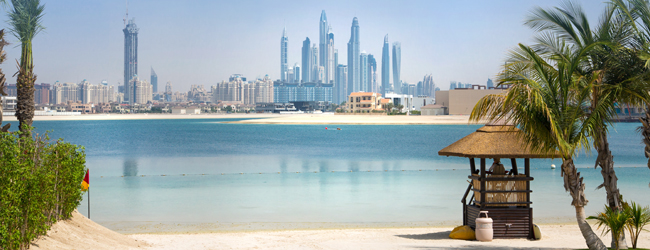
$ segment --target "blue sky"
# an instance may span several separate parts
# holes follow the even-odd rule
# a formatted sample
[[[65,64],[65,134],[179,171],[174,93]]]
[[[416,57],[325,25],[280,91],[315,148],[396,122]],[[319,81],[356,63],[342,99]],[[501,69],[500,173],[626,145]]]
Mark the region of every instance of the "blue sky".
[[[377,0],[373,1],[286,1],[130,0],[129,5],[129,17],[134,18],[139,30],[139,75],[148,80],[152,66],[159,76],[159,90],[168,81],[172,82],[175,91],[187,91],[191,84],[213,85],[237,73],[253,78],[269,74],[274,80],[280,77],[280,38],[285,25],[289,39],[289,65],[300,62],[302,41],[308,36],[314,44],[318,39],[320,12],[325,10],[335,37],[335,46],[339,51],[339,63],[346,64],[351,22],[354,16],[359,18],[361,49],[374,55],[380,63],[384,35],[389,34],[389,42],[399,41],[402,45],[402,81],[415,84],[426,74],[432,74],[437,85],[446,90],[452,80],[481,85],[498,72],[508,50],[520,43],[530,43],[535,33],[522,24],[530,11],[534,6],[548,7],[559,6],[562,1],[555,0],[507,1],[394,1]],[[123,30],[126,5],[125,1],[103,0],[41,0],[47,6],[44,21],[45,30],[34,39],[35,70],[39,83],[76,82],[86,79],[95,84],[103,80],[114,86],[123,79]],[[15,60],[20,57],[16,38],[8,34],[7,60],[1,67],[9,77],[16,71]],[[601,1],[575,1],[581,4],[594,24],[607,4]],[[6,14],[2,14],[0,28],[7,28]],[[15,78],[9,78],[8,83],[15,83]]]

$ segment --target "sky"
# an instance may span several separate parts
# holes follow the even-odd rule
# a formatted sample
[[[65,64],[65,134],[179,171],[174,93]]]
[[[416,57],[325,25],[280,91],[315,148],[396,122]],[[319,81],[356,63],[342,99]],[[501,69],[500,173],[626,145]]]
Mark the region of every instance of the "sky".
[[[139,29],[138,40],[138,76],[149,81],[151,67],[157,72],[159,90],[164,89],[165,83],[171,81],[174,91],[188,91],[192,84],[210,86],[227,79],[232,74],[242,74],[251,79],[268,75],[273,79],[280,79],[280,43],[283,27],[287,29],[289,66],[301,62],[301,45],[307,36],[314,43],[318,43],[320,11],[325,11],[335,37],[335,47],[339,50],[339,64],[347,64],[347,48],[352,20],[356,16],[359,20],[361,50],[374,55],[377,60],[379,77],[381,74],[381,55],[384,35],[388,34],[390,44],[399,40],[402,49],[401,68],[402,82],[417,83],[427,74],[432,74],[436,85],[448,90],[450,81],[477,84],[484,84],[498,73],[509,50],[519,43],[531,44],[536,33],[524,25],[524,21],[534,7],[552,8],[562,4],[563,0],[502,0],[480,1],[405,0],[317,1],[305,0],[261,1],[239,0],[225,1],[203,0],[129,0],[128,5],[128,18],[134,18]],[[124,20],[128,3],[118,0],[41,0],[45,7],[43,25],[47,28],[33,39],[33,50],[37,83],[78,82],[86,79],[95,85],[106,79],[111,86],[123,82],[124,62]],[[19,43],[11,33],[5,37],[11,44],[6,47],[7,60],[0,66],[7,76],[13,76],[20,53]],[[594,25],[606,6],[604,1],[576,0],[583,8]],[[0,13],[0,28],[7,28],[7,5]],[[15,77],[8,77],[7,83],[15,83]]]

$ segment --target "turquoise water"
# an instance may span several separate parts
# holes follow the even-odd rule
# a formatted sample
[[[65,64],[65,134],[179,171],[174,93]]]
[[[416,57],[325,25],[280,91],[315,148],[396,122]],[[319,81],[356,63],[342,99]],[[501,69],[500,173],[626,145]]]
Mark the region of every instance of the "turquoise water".
[[[87,153],[87,165],[91,173],[91,219],[115,230],[126,232],[252,230],[263,229],[457,225],[462,221],[461,199],[467,186],[468,160],[464,158],[438,156],[437,151],[476,130],[479,125],[339,125],[341,131],[325,130],[325,125],[259,125],[222,123],[223,119],[200,120],[50,121],[33,122],[38,131],[51,130],[51,137],[62,137],[73,143],[84,145]],[[615,126],[610,142],[616,163],[620,189],[625,198],[650,206],[649,188],[650,171],[647,167],[640,136],[635,130],[638,124],[622,123]],[[569,195],[564,191],[559,169],[551,170],[550,164],[561,165],[559,160],[531,160],[533,181],[531,185],[535,220],[539,223],[570,222],[575,219]],[[599,170],[593,168],[594,156],[582,154],[575,160],[585,179],[588,199],[587,213],[592,214],[604,207],[605,190],[594,190],[602,180]],[[85,200],[79,207],[79,212],[88,213]]]

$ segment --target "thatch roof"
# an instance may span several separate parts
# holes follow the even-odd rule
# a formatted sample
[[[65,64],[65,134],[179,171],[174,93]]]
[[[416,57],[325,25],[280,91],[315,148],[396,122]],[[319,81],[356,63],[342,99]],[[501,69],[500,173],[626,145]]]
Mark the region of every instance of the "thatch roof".
[[[526,143],[517,135],[521,132],[515,127],[511,125],[487,125],[446,147],[438,152],[439,155],[446,156],[454,156],[472,158],[561,158],[558,153],[548,155],[534,152],[530,150]]]

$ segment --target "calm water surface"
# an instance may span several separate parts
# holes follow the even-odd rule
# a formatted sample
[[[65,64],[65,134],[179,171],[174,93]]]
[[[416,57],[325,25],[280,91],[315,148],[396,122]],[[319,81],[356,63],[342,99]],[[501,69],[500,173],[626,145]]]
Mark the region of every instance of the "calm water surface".
[[[35,121],[34,125],[40,133],[49,129],[51,136],[85,146],[88,166],[91,172],[91,218],[112,229],[124,232],[251,230],[260,229],[454,225],[462,223],[462,212],[460,200],[468,184],[469,164],[466,158],[437,156],[437,151],[481,127],[477,125],[338,125],[342,130],[325,130],[326,125],[257,125],[220,123],[225,119],[200,120],[54,121]],[[635,132],[638,123],[616,124],[610,143],[616,164],[620,190],[624,197],[650,206],[649,188],[650,174],[639,134]],[[561,165],[559,160],[531,160],[533,181],[531,196],[536,223],[570,222],[575,219],[569,195],[564,191],[559,169],[551,170],[550,164]],[[588,199],[587,213],[592,214],[604,207],[605,190],[594,190],[603,180],[599,170],[593,168],[595,156],[582,154],[575,160],[585,179]],[[79,207],[79,212],[88,213],[85,199]]]

